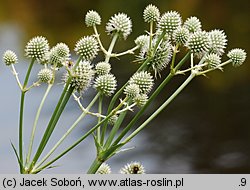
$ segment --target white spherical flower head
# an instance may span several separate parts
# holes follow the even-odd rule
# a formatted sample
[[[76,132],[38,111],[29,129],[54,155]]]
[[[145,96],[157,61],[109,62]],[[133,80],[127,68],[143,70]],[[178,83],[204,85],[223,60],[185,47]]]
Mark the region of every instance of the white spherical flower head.
[[[138,36],[135,40],[135,44],[141,48],[141,49],[145,47],[149,47],[149,36],[147,35],[142,35]]]
[[[70,84],[76,91],[80,93],[85,91],[90,85],[94,75],[94,72],[90,63],[91,62],[85,61],[83,61],[79,63],[79,64],[76,68],[73,74],[73,76]],[[66,74],[66,82],[68,77]]]
[[[122,168],[121,167],[120,173],[123,174],[145,174],[145,170],[143,165],[139,162],[132,162],[126,165]]]
[[[152,22],[156,22],[158,21],[160,16],[160,12],[158,8],[154,5],[151,4],[147,6],[144,10],[143,15],[144,21],[148,23]]]
[[[208,52],[210,47],[210,39],[208,33],[204,31],[199,31],[194,33],[193,33],[188,40],[187,43],[188,48],[190,49],[192,53],[201,53]]]
[[[140,91],[140,89],[138,85],[136,84],[130,84],[126,86],[124,90],[124,94],[129,97],[132,98],[134,98],[139,95]]]
[[[12,64],[16,64],[18,61],[17,56],[13,51],[9,50],[7,50],[3,55],[3,62],[8,66]]]
[[[70,50],[68,46],[69,45],[65,45],[67,44],[61,42],[61,43],[56,44],[55,49],[56,47],[57,54],[61,57],[67,59],[70,57]]]
[[[218,66],[221,62],[221,57],[217,54],[213,53],[209,53],[211,54],[206,55],[204,59],[206,60],[203,62],[208,64],[208,68],[217,68]]]
[[[43,59],[46,54],[47,54],[49,50],[49,46],[48,42],[46,38],[41,36],[39,36],[31,39],[27,44],[25,50],[25,54],[27,57],[35,59],[40,61],[41,60]]]
[[[115,76],[112,74],[108,74],[104,75],[101,75],[97,77],[94,83],[94,88],[95,88],[102,94],[106,96],[110,96],[114,93],[116,89],[117,83]]]
[[[225,31],[215,29],[208,33],[211,41],[210,51],[211,53],[215,53],[219,55],[222,55],[224,52],[225,47],[226,49],[227,42],[227,38],[224,32]]]
[[[197,17],[193,16],[191,17],[190,17],[184,22],[183,26],[189,30],[189,32],[193,33],[199,31],[201,31],[201,28],[202,26],[200,21]]]
[[[187,28],[183,27],[180,27],[176,29],[173,34],[173,38],[175,42],[179,44],[184,44],[182,45],[186,44],[186,43],[188,39],[190,34],[189,35],[189,30]]]
[[[109,165],[105,163],[102,163],[98,170],[97,170],[96,174],[111,174],[111,169]]]
[[[95,69],[97,74],[100,75],[104,75],[109,73],[111,69],[111,65],[108,63],[104,62],[100,62],[96,64]]]
[[[138,107],[142,107],[146,104],[148,100],[148,96],[145,94],[140,94],[133,99],[133,100],[136,104]]]
[[[97,40],[92,36],[86,36],[82,38],[76,43],[75,47],[74,51],[75,49],[76,54],[82,56],[82,59],[86,61],[90,61],[96,57],[98,53],[99,49],[99,46]]]
[[[101,23],[101,19],[100,15],[95,11],[91,10],[86,14],[85,18],[85,22],[88,28],[89,27],[97,25],[100,25]]]
[[[151,74],[149,72],[145,71],[141,71],[136,73],[129,79],[129,84],[135,84],[139,86],[140,92],[141,93],[143,93],[147,94],[152,90],[153,84],[153,78]]]
[[[41,70],[40,70],[38,74],[38,80],[39,80],[44,83],[48,83],[52,80],[53,76],[53,74],[52,70],[48,69],[49,68],[45,68]]]
[[[118,13],[111,17],[111,18],[107,24],[106,27],[106,32],[107,30],[108,34],[113,35],[114,33],[118,33],[119,35],[125,39],[129,36],[128,35],[132,32],[132,24],[131,20],[126,14],[122,13]]]
[[[179,13],[175,11],[170,11],[168,12],[163,14],[160,19],[158,24],[158,28],[162,30],[165,30],[169,35],[173,35],[172,34],[177,28],[181,26],[182,22],[182,21],[181,17]]]
[[[242,65],[245,60],[247,55],[245,51],[244,50],[239,48],[235,48],[235,49],[230,50],[227,55],[231,61],[233,65],[233,66],[237,67],[241,65]]]

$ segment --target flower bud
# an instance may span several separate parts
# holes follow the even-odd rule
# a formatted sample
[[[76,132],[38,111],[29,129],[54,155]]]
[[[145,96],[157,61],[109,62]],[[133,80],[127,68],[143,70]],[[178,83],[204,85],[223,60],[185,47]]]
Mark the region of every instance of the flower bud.
[[[111,116],[108,120],[108,124],[112,125],[112,126],[117,122],[118,118],[118,116],[116,115]]]
[[[176,43],[185,45],[187,41],[190,34],[189,33],[188,29],[183,27],[180,27],[176,29],[173,34],[173,38]]]
[[[149,47],[149,36],[147,35],[141,35],[137,37],[135,41],[135,44],[141,48],[141,49],[145,47]]]
[[[142,107],[146,104],[148,100],[148,96],[145,94],[140,94],[133,99],[133,100],[137,105],[138,107]]]

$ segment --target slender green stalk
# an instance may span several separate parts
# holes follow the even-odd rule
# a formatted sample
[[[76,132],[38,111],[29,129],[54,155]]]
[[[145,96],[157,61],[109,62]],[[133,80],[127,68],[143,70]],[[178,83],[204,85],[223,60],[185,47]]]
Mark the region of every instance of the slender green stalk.
[[[65,107],[74,89],[71,86],[70,88],[70,83],[72,78],[73,77],[69,75],[69,77],[65,85],[64,89],[62,93],[55,109],[50,120],[42,139],[35,155],[29,169],[31,170],[39,158],[47,143],[57,123],[59,119],[61,114]],[[82,58],[81,56],[80,56],[77,61],[72,70],[74,71],[79,64]]]
[[[174,47],[174,50],[171,64],[170,68],[171,72],[175,72],[174,69],[174,65],[176,57],[176,55],[178,51],[179,44],[175,44],[177,45]]]
[[[34,122],[33,127],[30,138],[30,142],[27,156],[26,161],[27,165],[29,163],[31,154],[32,153],[32,149],[35,135],[36,128],[37,126],[38,120],[40,116],[41,111],[47,97],[47,96],[49,93],[53,85],[54,84],[48,84],[48,86],[44,95],[42,99],[36,114]]]
[[[39,167],[47,160],[60,145],[66,138],[75,128],[81,120],[85,117],[87,113],[85,112],[83,112],[72,125],[67,131],[55,145],[45,157],[38,163],[36,167],[38,168]],[[98,93],[93,99],[90,103],[86,109],[87,111],[91,109],[91,108],[97,100],[99,98],[100,94]]]
[[[162,90],[168,83],[172,78],[174,75],[175,74],[170,72],[168,76],[165,79],[158,87],[150,97],[148,101],[147,102],[133,118],[130,123],[126,126],[118,137],[115,141],[112,146],[117,145],[120,141],[134,125],[141,116],[145,111],[151,103],[158,95]],[[190,56],[190,52],[188,52],[183,58],[176,66],[174,69],[175,71],[179,70],[182,65],[188,60]]]
[[[149,39],[150,37],[149,44],[149,50],[151,51],[152,44],[153,36],[153,23],[155,22],[151,21],[150,24],[150,34]]]
[[[193,73],[191,73],[191,74],[177,90],[161,105],[149,118],[145,121],[130,135],[122,142],[123,145],[127,143],[134,137],[142,130],[147,126],[150,121],[154,119],[157,115],[167,107],[177,96],[192,80],[196,75]]]
[[[23,87],[21,94],[20,108],[19,119],[19,152],[20,164],[21,162],[22,166],[20,166],[20,172],[23,173],[22,169],[23,167],[23,123],[24,107],[25,94],[27,91],[25,89],[28,83],[28,82],[32,68],[35,62],[35,59],[32,59],[28,69],[26,75],[24,82]]]
[[[118,119],[112,129],[110,133],[104,146],[104,149],[107,149],[111,144],[114,138],[117,133],[117,132],[119,129],[119,128],[123,121],[126,115],[127,111],[122,112],[119,116]],[[129,105],[131,102],[132,101],[127,98],[129,97],[127,97],[123,100],[128,102],[126,103]]]
[[[105,62],[107,62],[108,63],[111,56],[112,56],[112,52],[116,42],[119,36],[119,34],[117,33],[115,33],[110,44],[108,51],[105,57]]]
[[[101,116],[102,113],[102,109],[103,95],[100,95],[99,97],[98,112]],[[101,131],[100,127],[98,128],[97,129],[97,140],[100,144],[101,138]],[[98,123],[102,122],[101,121],[101,117],[98,117]]]

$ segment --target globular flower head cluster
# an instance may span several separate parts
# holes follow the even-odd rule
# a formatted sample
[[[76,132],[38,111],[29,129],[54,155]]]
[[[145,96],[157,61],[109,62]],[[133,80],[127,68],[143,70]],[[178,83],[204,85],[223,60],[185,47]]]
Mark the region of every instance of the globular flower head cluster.
[[[87,26],[87,27],[91,27],[96,25],[100,25],[101,23],[101,19],[100,15],[95,11],[92,10],[88,11],[88,12],[85,17],[85,22]]]
[[[96,73],[99,75],[104,75],[109,73],[111,69],[111,65],[109,63],[105,62],[100,62],[96,64],[95,69]]]
[[[3,55],[3,62],[8,66],[12,64],[16,64],[18,61],[17,55],[12,51],[11,50],[7,50]]]
[[[94,72],[92,68],[92,65],[87,61],[81,61],[77,67],[76,68],[73,74],[72,79],[70,84],[76,91],[80,93],[85,91],[91,84],[92,78],[93,80]],[[66,82],[68,78],[68,75],[66,75]]]
[[[107,74],[103,75],[99,75],[95,80],[94,84],[94,88],[95,88],[102,94],[106,96],[110,96],[114,93],[116,89],[117,83],[115,76],[112,74]]]
[[[125,40],[132,31],[132,24],[131,20],[126,14],[122,13],[118,13],[111,17],[109,21],[106,26],[106,30],[108,33],[108,34],[112,35],[116,33],[117,33]]]
[[[97,41],[94,36],[86,36],[82,38],[76,43],[75,47],[74,51],[75,49],[76,54],[81,56],[83,60],[87,61],[91,61],[93,59],[97,56],[99,50],[99,46]]]
[[[173,35],[172,34],[177,28],[181,26],[182,22],[182,19],[179,13],[175,11],[170,11],[168,12],[163,14],[160,19],[158,23],[158,28],[163,31],[165,30],[169,35]]]
[[[45,83],[49,83],[53,78],[53,74],[52,70],[48,69],[49,68],[45,68],[41,70],[40,70],[38,74],[38,78],[41,82]]]
[[[129,84],[135,84],[139,86],[140,92],[141,93],[143,93],[147,94],[152,90],[153,84],[153,78],[151,74],[149,72],[145,71],[141,71],[136,73],[129,79]]]
[[[132,162],[126,165],[122,168],[120,169],[120,173],[123,174],[145,174],[145,170],[143,165],[139,162]]]
[[[201,31],[202,26],[200,21],[197,17],[193,16],[191,17],[190,17],[184,22],[183,27],[184,27],[189,30],[190,33],[192,33],[196,32]]]
[[[157,22],[159,20],[160,16],[160,12],[158,8],[154,5],[151,4],[147,6],[144,10],[143,15],[144,21],[148,23],[153,22]]]
[[[111,174],[111,169],[109,165],[105,163],[102,163],[98,170],[97,170],[96,174]]]
[[[246,58],[246,53],[243,49],[237,48],[230,50],[227,55],[231,61],[233,65],[233,66],[237,67],[241,65],[242,65]]]
[[[27,44],[25,50],[25,55],[28,57],[39,61],[43,59],[47,54],[49,50],[49,46],[48,42],[46,38],[41,36],[39,36],[32,38]]]

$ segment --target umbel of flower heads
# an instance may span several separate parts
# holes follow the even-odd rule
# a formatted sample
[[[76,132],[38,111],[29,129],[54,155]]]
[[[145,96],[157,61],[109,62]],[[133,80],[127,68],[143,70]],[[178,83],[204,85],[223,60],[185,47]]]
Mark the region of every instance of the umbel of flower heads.
[[[19,151],[17,155],[21,173],[37,173],[48,167],[58,159],[85,139],[88,135],[93,135],[97,151],[97,156],[87,173],[110,174],[112,169],[105,162],[114,155],[121,151],[121,147],[129,142],[155,118],[186,86],[195,77],[217,69],[222,70],[225,65],[230,64],[236,67],[242,65],[246,58],[246,53],[243,49],[237,48],[230,50],[227,54],[228,60],[222,63],[222,56],[226,51],[227,37],[224,31],[220,29],[205,31],[202,27],[200,20],[193,15],[184,21],[178,11],[170,11],[160,14],[160,10],[154,5],[150,4],[144,10],[142,14],[144,20],[149,26],[149,30],[135,39],[135,47],[120,53],[115,53],[114,48],[118,38],[126,40],[132,32],[132,20],[124,13],[117,13],[110,18],[106,25],[106,33],[111,36],[111,41],[107,51],[102,43],[97,27],[103,23],[99,13],[93,10],[88,11],[85,17],[85,23],[87,27],[92,27],[95,34],[81,37],[76,43],[74,50],[79,59],[75,60],[71,58],[70,49],[66,44],[61,42],[50,48],[48,41],[45,37],[39,36],[32,38],[25,47],[25,56],[31,60],[23,85],[19,79],[14,65],[18,62],[18,56],[11,50],[4,51],[3,61],[12,71],[21,90],[19,137]],[[31,159],[34,136],[37,122],[45,100],[54,83],[58,69],[67,71],[63,78],[64,88],[49,122],[37,151]],[[28,153],[24,153],[22,136],[24,104],[25,93],[40,84],[44,82],[48,86],[37,112],[31,135]],[[40,158],[45,148],[72,93],[82,112],[69,129],[44,158]],[[46,161],[77,125],[87,114],[97,117],[97,122],[75,143],[58,157],[46,165]],[[144,121],[140,120],[139,126],[137,124],[142,114],[154,100],[166,85],[175,75],[189,73],[191,74],[181,86],[158,108]],[[139,63],[139,68],[120,89],[116,89],[119,77],[112,73],[112,58],[117,58],[127,54],[135,54],[135,62]],[[119,172],[123,174],[142,174],[146,171],[140,162],[132,162],[123,167]],[[34,62],[40,63],[41,70],[37,74],[37,81],[29,87],[25,87],[30,83],[29,78]],[[83,92],[87,91],[90,87],[94,88],[96,95],[85,109],[81,101],[86,101]],[[127,111],[132,111],[136,105],[138,107],[132,120],[127,123],[125,119]],[[157,86],[155,81],[161,76],[165,76],[169,65],[170,71],[166,78]],[[181,50],[187,53],[178,64],[176,57]],[[110,102],[107,110],[103,105],[104,96],[110,97]],[[99,99],[98,108],[98,113],[94,113],[91,108]],[[187,69],[181,70],[185,62],[191,63]],[[100,60],[96,63],[97,55]]]

